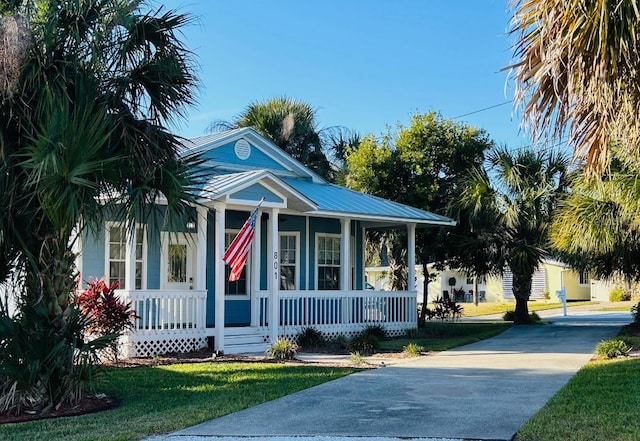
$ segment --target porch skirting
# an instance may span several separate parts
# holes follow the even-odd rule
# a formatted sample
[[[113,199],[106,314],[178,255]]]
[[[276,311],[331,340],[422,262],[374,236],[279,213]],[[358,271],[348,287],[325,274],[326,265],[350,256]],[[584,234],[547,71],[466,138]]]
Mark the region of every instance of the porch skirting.
[[[281,291],[279,297],[277,337],[292,340],[306,327],[313,327],[329,339],[341,335],[352,337],[369,325],[379,325],[384,327],[390,336],[402,335],[406,329],[417,327],[417,307],[415,291],[398,292],[384,291]],[[133,331],[122,337],[123,357],[141,357],[158,355],[171,352],[188,352],[207,347],[207,337],[217,335],[215,328],[206,328],[206,291],[167,291],[161,290],[127,291],[122,290],[118,293],[125,299],[130,300],[138,315]],[[270,343],[268,336],[273,335],[270,318],[274,317],[269,300],[269,291],[254,292],[252,311],[258,324],[250,329],[263,345],[260,350],[266,349]],[[246,353],[246,344],[235,347],[230,340],[223,350],[227,353]]]

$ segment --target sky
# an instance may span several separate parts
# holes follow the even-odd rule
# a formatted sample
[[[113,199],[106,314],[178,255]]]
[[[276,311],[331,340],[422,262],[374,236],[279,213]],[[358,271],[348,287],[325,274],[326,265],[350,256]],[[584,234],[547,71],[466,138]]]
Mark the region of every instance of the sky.
[[[504,69],[512,60],[513,37],[508,35],[510,16],[507,0],[322,0],[156,0],[155,4],[195,15],[197,23],[184,29],[183,42],[196,55],[200,80],[199,105],[189,109],[187,120],[173,128],[179,134],[188,138],[206,134],[210,123],[220,120],[229,121],[252,102],[283,96],[305,101],[317,109],[317,118],[320,127],[342,126],[360,133],[379,135],[397,127],[398,123],[407,126],[413,113],[435,111],[447,117],[485,130],[496,143],[512,148],[531,145],[530,138],[520,128],[520,118],[513,105],[513,81]]]

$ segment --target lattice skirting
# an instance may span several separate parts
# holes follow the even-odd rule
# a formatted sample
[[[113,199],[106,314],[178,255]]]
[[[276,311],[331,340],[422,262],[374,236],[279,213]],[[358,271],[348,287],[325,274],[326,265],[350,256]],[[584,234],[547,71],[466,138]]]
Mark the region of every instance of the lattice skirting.
[[[198,350],[207,346],[207,339],[205,335],[196,337],[168,337],[164,338],[160,337],[147,339],[141,338],[131,341],[124,341],[122,344],[124,353],[126,357],[152,357],[156,355],[161,355],[169,353],[184,353]]]
[[[348,338],[354,337],[365,329],[366,325],[364,325],[357,327],[350,327],[343,330],[338,329],[334,326],[315,325],[317,326],[309,326],[316,329],[327,339],[333,339],[340,336],[344,336]],[[385,328],[386,332],[389,337],[399,337],[405,335],[407,329],[412,327],[408,325],[398,327],[396,323],[392,326],[386,326],[382,324]],[[280,328],[279,337],[290,341],[295,342],[297,335],[306,328],[304,326],[299,328],[287,328],[285,332]],[[370,323],[373,325],[377,325],[379,323]]]

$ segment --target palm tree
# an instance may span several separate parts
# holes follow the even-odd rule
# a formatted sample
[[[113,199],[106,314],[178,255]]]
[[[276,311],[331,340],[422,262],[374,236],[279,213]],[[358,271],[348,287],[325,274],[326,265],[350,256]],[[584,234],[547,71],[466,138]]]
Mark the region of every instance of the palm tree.
[[[167,200],[168,222],[175,222],[185,215],[188,203],[195,201],[194,186],[198,178],[192,171],[199,159],[179,156],[180,140],[165,129],[166,124],[184,112],[194,101],[195,78],[190,54],[177,37],[178,30],[191,21],[190,16],[163,10],[151,11],[141,0],[88,0],[80,2],[57,0],[16,0],[0,5],[0,252],[0,284],[15,272],[24,275],[24,289],[19,293],[20,319],[10,326],[3,320],[0,331],[10,333],[24,326],[38,326],[46,336],[60,338],[56,345],[66,348],[67,357],[58,377],[47,377],[40,371],[38,387],[47,391],[38,395],[37,405],[52,404],[79,397],[64,391],[64,385],[73,371],[75,334],[67,334],[75,313],[69,299],[76,286],[77,277],[72,246],[84,229],[102,229],[105,213],[120,215],[130,232],[137,222],[144,222],[159,211],[154,203],[160,195]],[[0,339],[4,344],[13,344],[9,335],[3,334]],[[2,383],[4,370],[0,375],[0,388],[12,383]],[[43,370],[47,362],[39,360]]]
[[[516,101],[523,108],[525,121],[537,137],[551,133],[560,139],[567,130],[576,154],[585,157],[587,170],[602,171],[609,160],[610,147],[614,142],[624,144],[625,151],[637,158],[639,153],[640,131],[640,84],[637,73],[640,69],[640,41],[637,32],[640,15],[640,6],[637,0],[579,0],[569,1],[547,0],[515,0],[513,6],[512,33],[517,36],[513,65],[509,67],[515,71],[516,89]]]
[[[640,173],[640,167],[633,161],[623,161],[618,148],[612,148],[612,163],[606,174],[598,178],[577,174],[572,181],[570,193],[561,200],[551,228],[551,244],[560,252],[566,254],[565,260],[584,270],[588,270],[598,277],[608,278],[621,273],[627,280],[640,280],[640,191],[637,178]]]
[[[287,153],[309,167],[321,176],[332,179],[332,167],[324,152],[323,147],[322,131],[318,126],[316,118],[316,111],[310,104],[283,96],[262,101],[257,101],[250,104],[230,122],[218,121],[211,124],[210,131],[228,130],[243,127],[252,127]]]
[[[513,274],[513,293],[516,300],[515,323],[530,323],[527,301],[530,295],[533,274],[548,253],[547,240],[548,230],[557,201],[566,189],[568,158],[562,154],[539,152],[528,150],[512,151],[502,148],[488,154],[488,169],[476,169],[467,179],[458,204],[458,209],[467,211],[475,234],[465,244],[472,256],[481,256],[490,264],[483,270],[492,273],[502,273],[507,266]]]

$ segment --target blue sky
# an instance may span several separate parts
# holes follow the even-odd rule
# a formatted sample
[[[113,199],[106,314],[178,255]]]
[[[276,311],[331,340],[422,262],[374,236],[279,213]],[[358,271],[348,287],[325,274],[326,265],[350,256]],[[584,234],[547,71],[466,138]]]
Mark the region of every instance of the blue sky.
[[[175,131],[186,137],[203,135],[213,120],[229,120],[251,102],[284,95],[305,101],[315,106],[320,127],[343,126],[367,134],[379,135],[399,122],[407,126],[412,113],[435,110],[449,119],[512,100],[513,91],[502,68],[510,64],[513,39],[507,35],[509,24],[508,0],[463,0],[451,1],[429,0],[317,0],[163,0],[155,3],[194,14],[200,22],[185,29],[184,41],[198,57],[201,85],[199,105],[189,111],[188,121],[179,125]],[[530,144],[529,138],[519,129],[520,121],[511,103],[457,119],[486,130],[496,142],[515,148]]]

